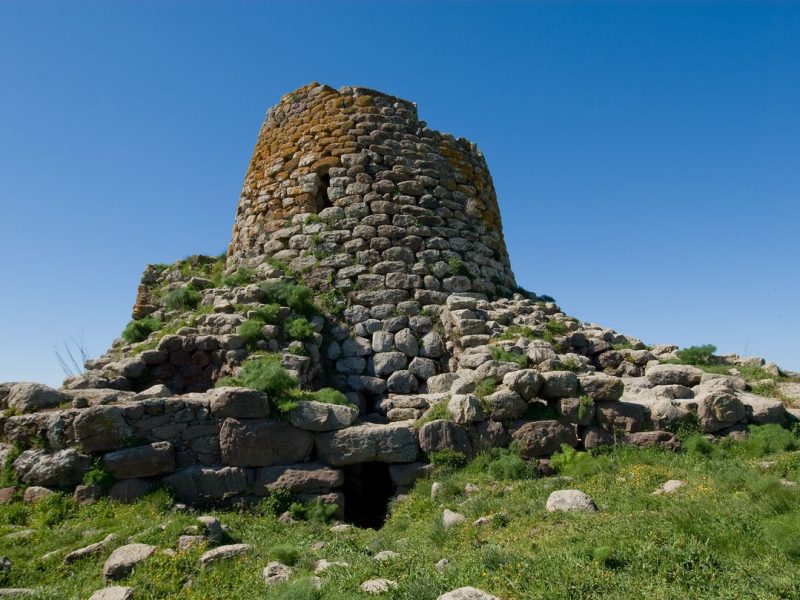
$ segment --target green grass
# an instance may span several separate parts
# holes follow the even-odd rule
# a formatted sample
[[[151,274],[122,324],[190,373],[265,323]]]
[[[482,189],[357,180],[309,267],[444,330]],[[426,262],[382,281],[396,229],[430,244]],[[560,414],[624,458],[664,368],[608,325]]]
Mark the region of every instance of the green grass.
[[[306,319],[302,317],[288,320],[285,325],[285,331],[289,339],[301,341],[305,341],[312,337],[315,332],[313,325]]]
[[[714,353],[717,349],[715,345],[709,344],[698,346],[692,346],[678,350],[676,353],[679,361],[684,364],[697,365],[706,365],[710,364]]]
[[[448,265],[449,271],[452,276],[469,276],[470,272],[464,261],[455,257],[453,257],[448,260]]]
[[[250,510],[212,510],[227,527],[228,543],[252,543],[251,553],[201,569],[197,561],[204,548],[194,548],[171,556],[160,553],[140,564],[122,584],[134,586],[137,599],[248,599],[253,597],[339,599],[366,597],[358,589],[365,580],[381,576],[398,581],[397,591],[382,597],[412,600],[431,600],[454,588],[471,585],[505,599],[552,598],[678,599],[693,598],[797,598],[800,594],[800,490],[784,487],[777,479],[800,480],[800,456],[797,451],[782,451],[757,457],[746,444],[726,444],[724,456],[621,447],[590,457],[591,470],[571,469],[572,482],[534,476],[529,464],[513,459],[513,452],[479,456],[464,468],[443,467],[429,480],[421,480],[403,501],[392,503],[389,520],[380,531],[355,529],[335,534],[315,507],[304,508],[306,520],[281,525],[274,514],[285,509],[286,497],[276,504],[271,497]],[[81,508],[60,495],[31,507],[14,502],[0,510],[0,554],[7,555],[15,566],[1,577],[3,587],[41,587],[38,599],[86,598],[102,586],[102,565],[112,549],[135,535],[137,541],[171,549],[200,512],[173,512],[168,495],[161,490],[129,506],[105,501]],[[549,492],[565,487],[581,489],[599,505],[598,513],[547,513],[544,508]],[[294,581],[268,590],[261,579],[261,570],[269,561],[278,559],[294,563]],[[64,553],[104,538],[110,532],[119,537],[108,550],[68,565],[61,565]],[[323,587],[316,593],[309,582],[315,560],[349,562],[348,568],[333,568],[322,575]],[[444,508],[464,513],[467,522],[446,531],[440,523]],[[672,495],[655,496],[651,493],[669,479],[681,479],[687,484]],[[401,553],[401,560],[378,563],[371,556],[384,548]],[[34,529],[24,544],[4,537],[22,527]],[[443,491],[435,500],[429,496],[433,479],[442,483]],[[491,518],[487,527],[473,527],[470,522],[485,515]],[[766,458],[776,463],[766,473],[756,464]],[[434,564],[445,557],[451,564],[439,572]],[[480,490],[467,496],[465,484],[474,482]],[[42,555],[55,549],[56,557],[43,561]],[[326,544],[320,551],[311,547],[320,540]],[[492,465],[508,461],[508,469]]]
[[[255,276],[255,272],[251,269],[246,267],[241,267],[233,273],[227,276],[221,277],[221,283],[228,287],[238,287],[246,285],[252,282]]]
[[[528,338],[532,338],[537,337],[532,328],[518,325],[510,325],[499,337],[500,340],[516,340],[521,337]]]
[[[527,355],[507,351],[501,347],[497,346],[490,347],[490,352],[494,360],[505,362],[511,362],[520,366],[520,368],[527,368],[529,360]]]
[[[485,378],[478,383],[475,390],[475,395],[482,399],[494,393],[497,389],[498,383],[494,378]]]
[[[261,288],[265,294],[266,298],[265,302],[276,304],[283,306],[287,306],[299,314],[309,315],[316,312],[316,307],[313,301],[314,296],[312,290],[305,286],[293,283],[281,282],[269,282],[261,284]]]
[[[201,300],[201,294],[195,290],[185,287],[176,289],[168,293],[164,298],[164,304],[167,309],[174,310],[193,310],[197,308]]]

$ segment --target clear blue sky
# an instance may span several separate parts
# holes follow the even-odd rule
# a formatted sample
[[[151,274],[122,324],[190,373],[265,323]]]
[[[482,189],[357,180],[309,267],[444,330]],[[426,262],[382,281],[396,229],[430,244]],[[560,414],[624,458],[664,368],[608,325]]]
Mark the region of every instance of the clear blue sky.
[[[554,296],[567,312],[655,343],[715,343],[721,351],[761,355],[791,369],[800,365],[800,3],[349,2],[0,1],[0,380],[38,380],[56,385],[62,378],[52,347],[68,337],[81,337],[93,356],[102,353],[127,322],[139,278],[146,262],[170,262],[194,253],[218,254],[227,246],[244,173],[265,112],[282,94],[311,81],[372,87],[415,101],[429,126],[474,140],[484,152],[494,177],[515,273],[523,287]]]

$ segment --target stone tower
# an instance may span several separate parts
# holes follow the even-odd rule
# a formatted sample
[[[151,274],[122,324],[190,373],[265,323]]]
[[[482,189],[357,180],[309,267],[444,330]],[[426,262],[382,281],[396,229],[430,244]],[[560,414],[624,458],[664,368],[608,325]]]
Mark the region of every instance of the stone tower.
[[[413,103],[366,88],[344,87],[338,90],[314,82],[289,94],[267,113],[245,178],[227,257],[228,271],[243,265],[257,266],[267,260],[285,262],[311,286],[322,290],[334,287],[348,296],[350,303],[369,306],[415,299],[423,304],[440,304],[452,292],[477,292],[493,296],[508,295],[516,286],[504,240],[495,190],[485,160],[474,143],[426,128]]]

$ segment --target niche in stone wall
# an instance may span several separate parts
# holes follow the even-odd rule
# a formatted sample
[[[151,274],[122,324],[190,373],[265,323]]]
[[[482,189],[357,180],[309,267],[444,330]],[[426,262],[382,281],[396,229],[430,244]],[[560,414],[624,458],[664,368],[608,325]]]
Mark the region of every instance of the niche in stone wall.
[[[330,184],[330,175],[326,173],[320,175],[320,182],[315,201],[315,205],[317,213],[328,207],[333,207],[333,202],[329,199],[328,191]]]

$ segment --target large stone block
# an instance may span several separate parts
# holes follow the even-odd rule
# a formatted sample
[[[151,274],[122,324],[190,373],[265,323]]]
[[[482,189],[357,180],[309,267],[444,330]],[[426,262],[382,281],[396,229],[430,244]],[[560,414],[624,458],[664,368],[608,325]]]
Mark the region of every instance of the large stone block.
[[[318,463],[301,463],[301,464],[260,468],[256,470],[254,492],[260,496],[277,489],[287,489],[294,493],[313,493],[339,487],[344,484],[344,474],[340,471]]]
[[[90,463],[90,458],[73,448],[68,448],[49,455],[44,449],[32,449],[22,452],[13,464],[15,470],[22,481],[28,484],[38,486],[68,486],[80,483],[84,474],[88,470]]]
[[[563,443],[573,447],[577,445],[577,438],[573,429],[553,420],[544,421],[524,422],[517,422],[512,426],[511,431],[512,439],[520,443],[520,453],[524,458],[529,459],[550,455],[559,450]]]
[[[444,450],[449,450],[460,453],[471,459],[474,453],[467,431],[457,423],[445,420],[436,420],[424,424],[419,431],[419,443],[421,450],[427,454]]]
[[[94,406],[80,412],[74,421],[74,425],[76,440],[85,451],[92,452],[103,452],[123,447],[133,435],[133,431],[124,418],[122,408],[115,406]]]
[[[269,399],[267,395],[259,391],[245,388],[229,387],[222,387],[207,391],[207,395],[210,400],[210,411],[213,416],[222,418],[227,417],[238,418],[261,419],[269,417]]]
[[[165,441],[137,447],[123,449],[108,453],[103,458],[103,466],[117,479],[126,479],[157,476],[172,472],[175,468],[175,452],[171,443]]]
[[[222,462],[227,465],[257,467],[297,463],[307,460],[313,447],[313,434],[281,421],[271,420],[241,420],[229,418],[224,421],[220,431],[219,439]]]
[[[339,466],[375,461],[391,463],[396,462],[413,462],[417,457],[419,448],[416,432],[410,423],[392,423],[385,425],[367,423],[332,432],[316,434],[316,452],[320,459],[328,465]]]

